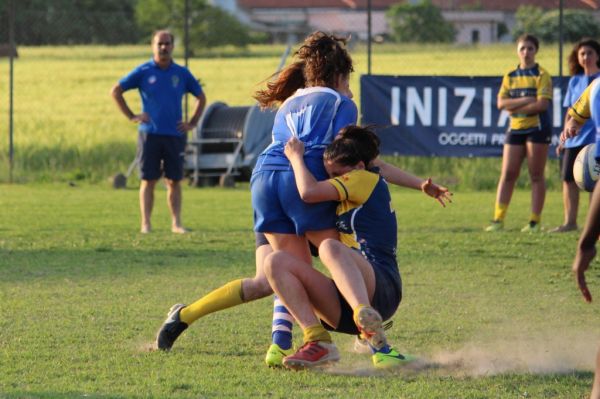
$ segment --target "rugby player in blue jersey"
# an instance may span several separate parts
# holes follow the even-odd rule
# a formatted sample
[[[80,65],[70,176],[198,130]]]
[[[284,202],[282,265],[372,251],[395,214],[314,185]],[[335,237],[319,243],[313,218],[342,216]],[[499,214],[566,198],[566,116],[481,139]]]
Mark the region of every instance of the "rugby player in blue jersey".
[[[164,175],[167,187],[167,200],[172,220],[171,229],[173,233],[186,233],[181,221],[182,192],[180,183],[183,178],[183,157],[187,138],[186,133],[197,125],[206,103],[206,99],[198,80],[194,78],[188,69],[178,65],[173,61],[174,37],[168,30],[158,30],[152,36],[153,59],[137,67],[114,86],[111,93],[119,109],[130,121],[139,124],[138,146],[140,153],[140,163],[141,179],[139,196],[141,216],[141,233],[151,232],[151,217],[154,201],[154,188],[160,177]],[[123,93],[132,89],[138,89],[142,100],[142,112],[136,115],[130,108],[124,98]],[[184,122],[182,114],[182,98],[189,91],[196,99],[190,119]]]
[[[573,168],[576,157],[585,146],[595,141],[595,127],[592,121],[588,120],[582,127],[577,135],[562,142],[557,147],[557,153],[560,157],[560,162],[563,193],[564,217],[564,223],[550,231],[551,233],[577,230],[577,218],[579,202],[579,189],[574,181]],[[563,103],[564,107],[571,107],[593,80],[600,76],[600,43],[593,39],[587,38],[581,40],[575,44],[568,58],[569,68],[572,76],[569,80],[568,87]]]

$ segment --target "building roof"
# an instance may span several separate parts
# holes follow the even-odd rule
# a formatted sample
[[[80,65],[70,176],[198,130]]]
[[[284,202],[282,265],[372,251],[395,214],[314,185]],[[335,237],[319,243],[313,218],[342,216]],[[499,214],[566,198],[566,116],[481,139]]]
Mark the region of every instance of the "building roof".
[[[524,0],[519,2],[502,0],[431,0],[434,4],[444,10],[483,10],[506,11],[514,11],[521,5],[530,5],[548,9],[558,8],[559,0]],[[368,0],[238,0],[239,7],[248,8],[337,8],[341,7],[365,9],[368,3]],[[564,8],[571,8],[588,9],[600,7],[600,0],[564,0]],[[386,9],[395,4],[399,3],[402,0],[371,0],[372,9]]]

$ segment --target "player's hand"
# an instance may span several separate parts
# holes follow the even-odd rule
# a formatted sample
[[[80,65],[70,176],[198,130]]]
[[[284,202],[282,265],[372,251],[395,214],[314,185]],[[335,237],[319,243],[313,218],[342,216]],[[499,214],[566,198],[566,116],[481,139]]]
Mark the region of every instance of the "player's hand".
[[[556,156],[559,157],[560,157],[562,150],[563,152],[564,146],[564,141],[560,141],[556,148]]]
[[[294,157],[302,157],[304,154],[304,143],[297,138],[296,136],[292,136],[285,146],[284,151],[285,155],[291,160]]]
[[[446,206],[446,203],[452,203],[451,197],[453,194],[445,187],[437,185],[433,183],[431,178],[427,178],[421,185],[421,190],[426,194],[434,198],[444,207]]]
[[[584,251],[578,248],[572,268],[574,274],[579,288],[587,303],[592,302],[592,297],[587,285],[585,277],[585,273],[589,266],[596,253],[595,247],[590,250]]]
[[[144,112],[145,113],[138,114],[133,116],[130,120],[135,123],[145,123],[150,122],[150,118],[148,114]]]
[[[194,129],[196,126],[197,125],[187,122],[178,122],[177,125],[177,130],[182,133],[184,133]]]
[[[576,136],[579,132],[581,128],[581,126],[575,119],[571,117],[566,123],[563,131],[561,132],[560,141],[563,142],[567,139]]]

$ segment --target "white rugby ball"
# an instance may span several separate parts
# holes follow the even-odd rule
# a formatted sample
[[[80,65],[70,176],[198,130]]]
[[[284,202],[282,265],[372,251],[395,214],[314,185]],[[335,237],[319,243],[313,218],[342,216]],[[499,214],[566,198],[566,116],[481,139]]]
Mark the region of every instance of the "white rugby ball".
[[[600,173],[600,164],[596,163],[595,156],[596,143],[586,145],[578,154],[573,165],[573,173],[575,182],[580,189],[590,192],[592,192],[597,181],[598,181]]]

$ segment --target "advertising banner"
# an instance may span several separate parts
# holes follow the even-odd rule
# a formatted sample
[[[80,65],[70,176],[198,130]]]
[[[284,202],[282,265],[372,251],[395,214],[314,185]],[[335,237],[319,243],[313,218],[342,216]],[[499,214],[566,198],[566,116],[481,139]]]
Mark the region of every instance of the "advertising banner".
[[[363,75],[361,79],[361,105],[363,125],[374,125],[381,140],[381,153],[389,155],[438,156],[453,157],[482,157],[501,156],[505,133],[510,117],[506,112],[497,110],[496,98],[503,77],[389,76]],[[562,105],[569,78],[553,78],[553,99],[550,106],[553,134],[549,155],[554,156],[566,110]]]

